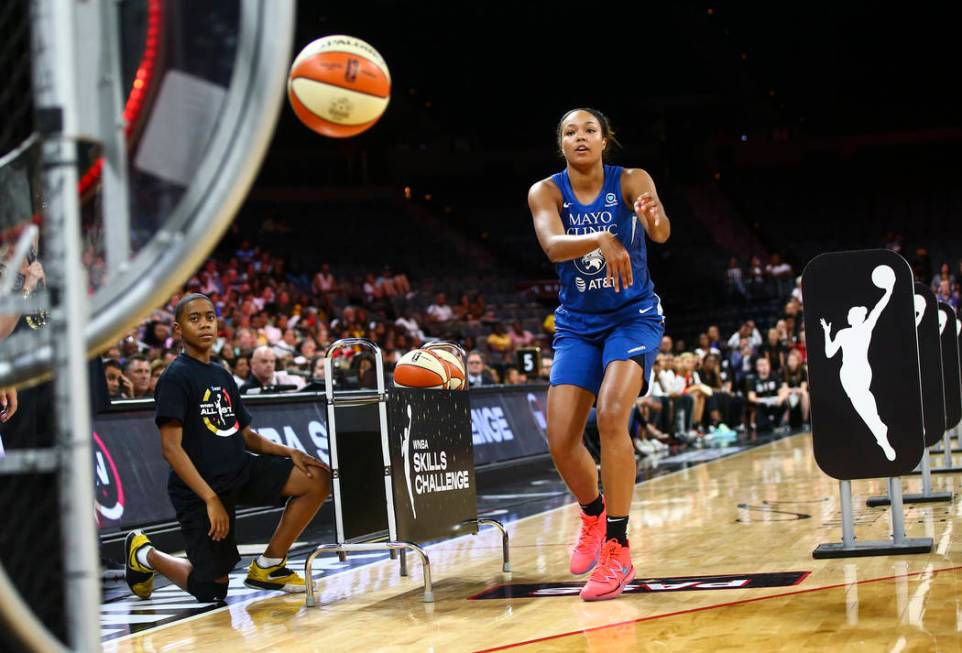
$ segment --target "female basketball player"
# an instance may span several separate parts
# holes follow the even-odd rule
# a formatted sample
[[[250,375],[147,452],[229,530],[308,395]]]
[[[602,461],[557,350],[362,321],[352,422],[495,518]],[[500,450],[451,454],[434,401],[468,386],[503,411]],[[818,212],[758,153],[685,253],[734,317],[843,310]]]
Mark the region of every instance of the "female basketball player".
[[[583,510],[581,531],[569,565],[572,573],[583,574],[597,566],[580,594],[584,600],[615,599],[635,576],[627,538],[627,524],[635,477],[635,463],[628,427],[630,412],[638,396],[649,389],[652,367],[664,329],[662,309],[647,268],[645,235],[661,244],[670,236],[670,222],[663,213],[652,178],[643,170],[606,165],[602,157],[614,138],[607,117],[593,109],[575,109],[565,114],[557,128],[558,145],[567,164],[565,170],[531,186],[528,198],[538,240],[550,260],[555,263],[560,280],[560,305],[555,314],[554,358],[548,396],[548,438],[553,461]],[[587,416],[595,401],[601,444],[601,468],[605,497],[599,496],[596,466],[582,442]]]

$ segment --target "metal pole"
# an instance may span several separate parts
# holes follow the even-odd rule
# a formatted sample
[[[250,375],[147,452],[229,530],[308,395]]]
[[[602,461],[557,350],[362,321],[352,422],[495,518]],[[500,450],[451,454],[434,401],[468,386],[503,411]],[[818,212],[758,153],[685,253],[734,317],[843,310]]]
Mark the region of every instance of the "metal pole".
[[[951,431],[946,431],[943,436],[944,462],[944,468],[952,468],[952,440]]]
[[[922,494],[927,497],[931,495],[932,491],[931,482],[931,477],[930,454],[929,450],[926,448],[923,453],[921,464],[921,474],[923,490]]]
[[[507,574],[511,572],[511,568],[509,548],[509,536],[506,528],[499,521],[486,518],[479,518],[475,520],[479,525],[488,525],[493,526],[501,532],[502,538],[503,572]]]
[[[100,587],[94,490],[85,331],[88,316],[87,279],[81,264],[81,233],[77,189],[77,93],[73,71],[76,42],[75,3],[71,0],[36,0],[33,10],[34,81],[37,109],[46,119],[43,127],[44,193],[47,205],[44,211],[48,284],[51,289],[62,291],[51,311],[51,339],[54,349],[54,407],[57,419],[58,448],[61,455],[59,482],[64,551],[65,603],[71,649],[78,651],[92,651],[100,649]]]
[[[843,480],[839,482],[840,486],[840,498],[842,518],[842,543],[844,547],[853,547],[855,543],[851,488],[851,481],[847,480]]]
[[[104,165],[102,174],[103,184],[103,212],[105,231],[108,279],[117,275],[128,265],[130,254],[130,211],[127,168],[126,127],[123,115],[124,99],[120,58],[120,28],[118,0],[100,0],[100,28],[103,39],[98,85],[100,96],[99,102]]]
[[[904,516],[903,509],[901,481],[899,477],[888,478],[889,490],[889,494],[891,502],[891,513],[893,533],[893,542],[896,546],[905,544]]]

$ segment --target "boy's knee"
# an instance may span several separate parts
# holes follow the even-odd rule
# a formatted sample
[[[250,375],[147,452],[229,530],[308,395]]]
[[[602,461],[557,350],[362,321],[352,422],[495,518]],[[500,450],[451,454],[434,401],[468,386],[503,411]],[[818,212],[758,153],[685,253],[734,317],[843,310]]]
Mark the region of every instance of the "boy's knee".
[[[200,602],[206,602],[223,601],[227,594],[229,581],[226,580],[222,582],[198,580],[195,573],[192,571],[187,580],[188,592],[192,595]]]

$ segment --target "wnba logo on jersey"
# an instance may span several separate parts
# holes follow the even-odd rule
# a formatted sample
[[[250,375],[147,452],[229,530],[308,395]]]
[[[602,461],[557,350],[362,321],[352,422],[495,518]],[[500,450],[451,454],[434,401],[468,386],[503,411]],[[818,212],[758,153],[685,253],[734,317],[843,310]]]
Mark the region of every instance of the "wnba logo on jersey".
[[[203,399],[200,405],[200,414],[206,427],[217,436],[228,437],[239,431],[239,424],[234,411],[229,393],[223,388],[208,388],[205,392]]]

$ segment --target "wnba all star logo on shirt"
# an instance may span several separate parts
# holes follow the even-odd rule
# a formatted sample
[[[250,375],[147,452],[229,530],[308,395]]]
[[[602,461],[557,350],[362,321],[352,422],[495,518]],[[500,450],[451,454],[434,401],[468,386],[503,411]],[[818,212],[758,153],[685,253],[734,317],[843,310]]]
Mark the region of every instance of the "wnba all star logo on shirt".
[[[200,414],[206,427],[217,436],[228,437],[239,431],[239,423],[229,393],[225,387],[209,387],[205,391],[200,407]]]

